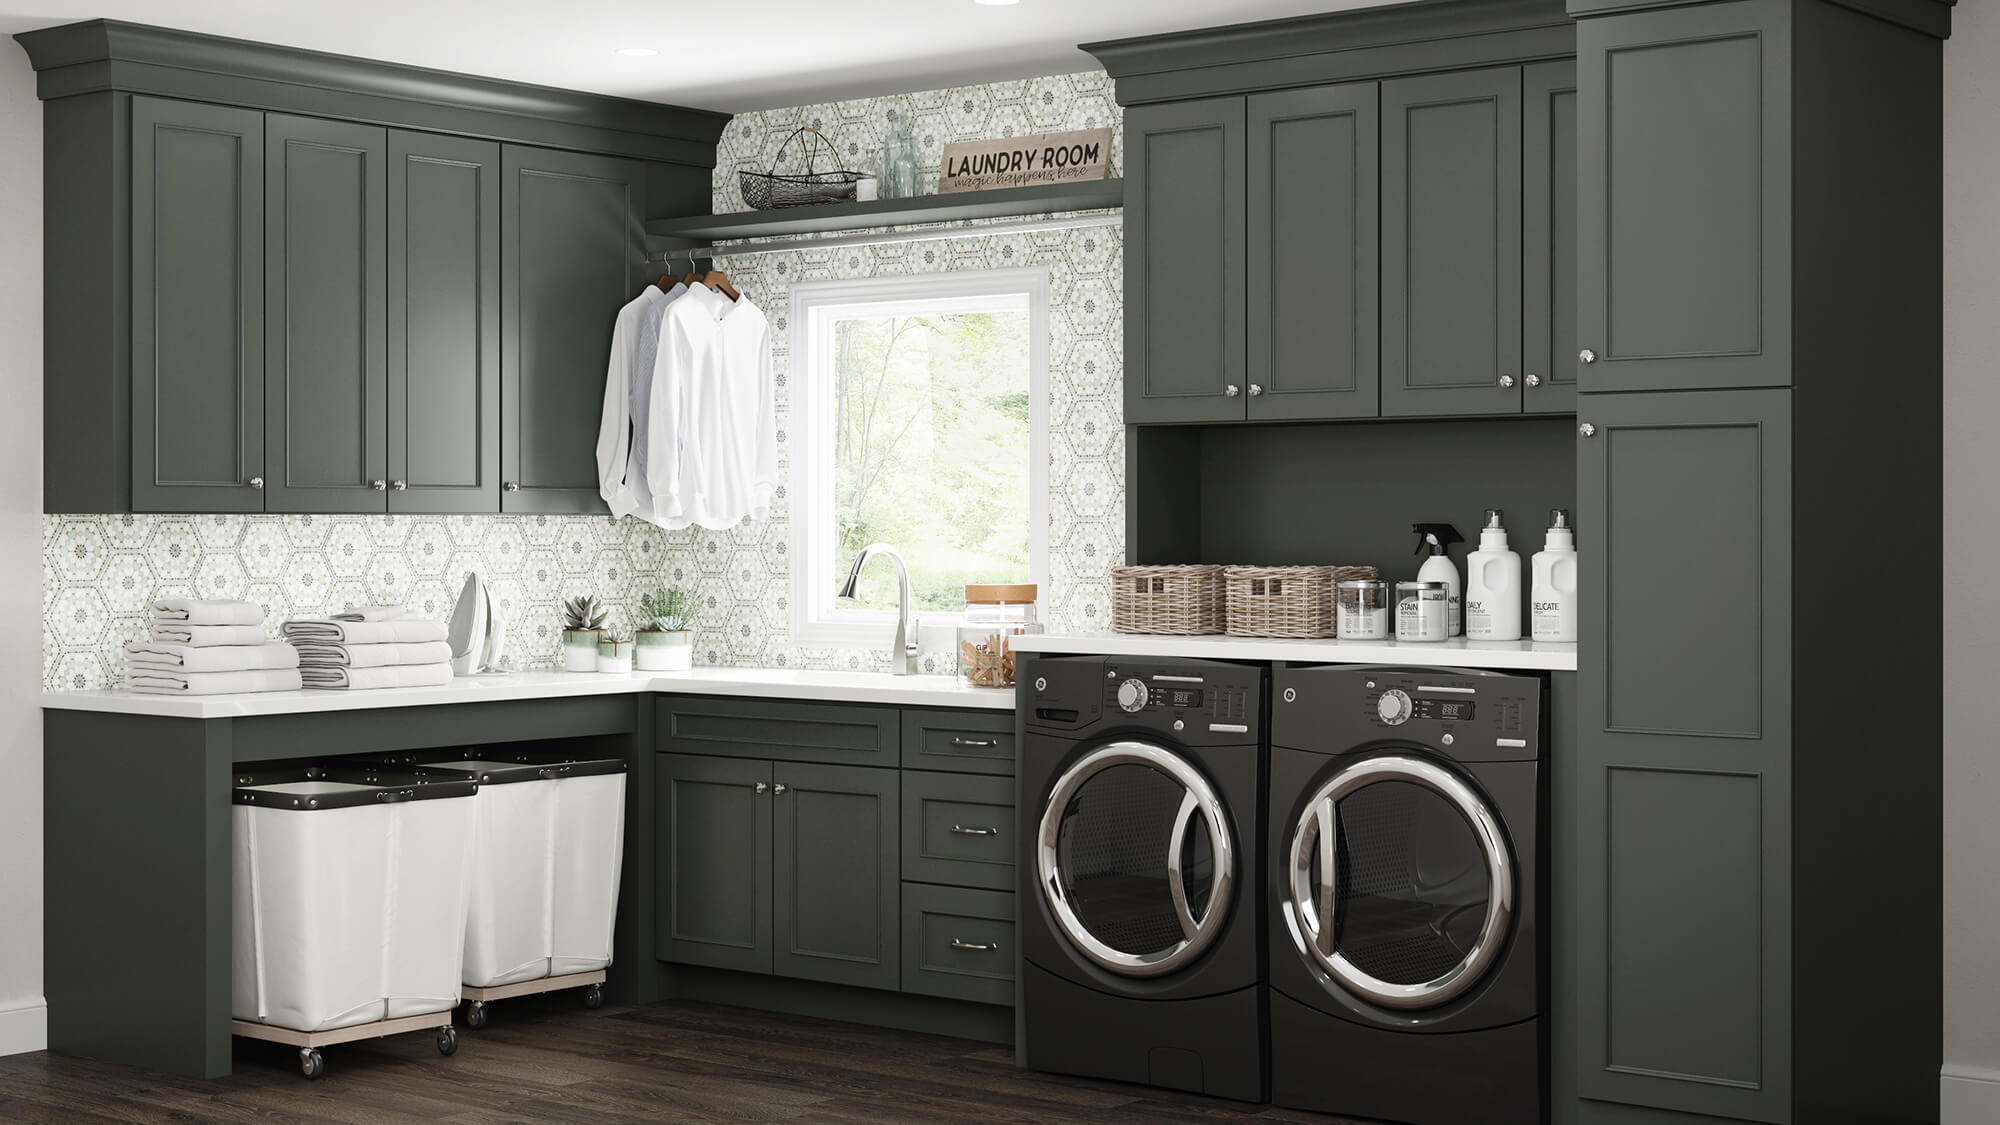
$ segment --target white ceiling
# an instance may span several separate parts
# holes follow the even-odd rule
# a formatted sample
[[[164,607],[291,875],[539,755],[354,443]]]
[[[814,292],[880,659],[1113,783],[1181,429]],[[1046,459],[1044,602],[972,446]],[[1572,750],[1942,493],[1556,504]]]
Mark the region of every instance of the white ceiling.
[[[987,7],[968,0],[566,0],[332,0],[0,0],[0,31],[13,31],[103,17],[514,80],[734,112],[1084,70],[1095,65],[1077,43],[1383,4],[1391,0],[1021,0],[1013,7]],[[656,57],[627,59],[614,53],[624,47],[655,47]]]

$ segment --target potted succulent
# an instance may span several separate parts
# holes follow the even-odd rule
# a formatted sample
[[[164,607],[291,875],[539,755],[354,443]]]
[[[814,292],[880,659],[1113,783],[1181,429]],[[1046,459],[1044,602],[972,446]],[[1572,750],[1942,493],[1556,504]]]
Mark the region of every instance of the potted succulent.
[[[635,635],[637,668],[650,671],[678,671],[690,669],[692,664],[692,626],[696,617],[696,601],[685,588],[673,586],[659,589],[643,596],[640,603],[643,625]]]
[[[565,625],[563,636],[565,669],[572,672],[593,672],[597,670],[597,653],[606,617],[605,609],[595,596],[584,595],[564,601]]]
[[[595,670],[601,673],[630,673],[633,668],[633,641],[628,638],[621,639],[614,630],[607,629],[602,631],[597,647]]]

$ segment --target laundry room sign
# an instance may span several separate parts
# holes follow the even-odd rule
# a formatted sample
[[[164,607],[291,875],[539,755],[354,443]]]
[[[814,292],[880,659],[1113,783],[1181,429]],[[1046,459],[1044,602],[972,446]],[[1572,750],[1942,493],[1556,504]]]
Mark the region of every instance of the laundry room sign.
[[[1094,129],[992,140],[952,143],[944,147],[939,186],[939,194],[1105,179],[1109,175],[1111,128]]]

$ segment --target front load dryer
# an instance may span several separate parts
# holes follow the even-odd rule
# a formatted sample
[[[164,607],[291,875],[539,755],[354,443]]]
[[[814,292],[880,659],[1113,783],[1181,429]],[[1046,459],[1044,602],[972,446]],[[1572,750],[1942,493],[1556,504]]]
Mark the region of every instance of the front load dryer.
[[[1544,739],[1545,680],[1487,672],[1367,666],[1285,668],[1273,674],[1268,824],[1271,863],[1268,908],[1272,1101],[1286,1107],[1420,1125],[1539,1125],[1547,1111]]]
[[[1247,1101],[1263,1101],[1267,1092],[1263,984],[1261,776],[1265,678],[1262,667],[1189,660],[1052,657],[1034,662],[1031,681],[1022,683],[1020,914],[1022,933],[1023,1049],[1026,1065],[1034,1069],[1181,1089]]]

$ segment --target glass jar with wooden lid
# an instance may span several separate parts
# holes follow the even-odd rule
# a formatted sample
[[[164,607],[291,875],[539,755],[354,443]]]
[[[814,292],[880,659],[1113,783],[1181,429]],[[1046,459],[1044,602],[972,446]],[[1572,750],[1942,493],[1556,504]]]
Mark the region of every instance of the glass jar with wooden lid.
[[[957,672],[972,686],[1005,687],[1015,684],[1015,661],[1010,637],[1041,632],[1036,603],[1038,588],[1035,584],[969,584],[965,586],[966,622],[957,629]]]

